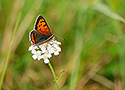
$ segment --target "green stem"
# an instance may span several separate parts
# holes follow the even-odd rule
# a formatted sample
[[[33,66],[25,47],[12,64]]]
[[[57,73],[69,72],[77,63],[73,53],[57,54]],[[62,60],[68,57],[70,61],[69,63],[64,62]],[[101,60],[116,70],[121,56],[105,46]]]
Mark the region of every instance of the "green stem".
[[[50,62],[48,64],[54,77],[54,80],[56,84],[58,90],[60,90],[59,86],[57,82],[57,78],[55,74],[54,70]]]
[[[16,24],[14,28],[13,34],[10,44],[9,48],[5,62],[3,69],[3,70],[0,81],[0,90],[2,89],[2,85],[4,78],[5,74],[8,64],[8,63],[10,56],[12,48],[13,43],[16,33],[17,28],[20,20],[21,15],[21,11],[20,11],[17,18]]]

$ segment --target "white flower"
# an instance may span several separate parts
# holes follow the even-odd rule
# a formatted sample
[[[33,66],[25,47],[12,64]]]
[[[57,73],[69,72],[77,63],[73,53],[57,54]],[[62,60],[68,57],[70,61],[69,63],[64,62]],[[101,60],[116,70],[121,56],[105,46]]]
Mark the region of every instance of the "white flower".
[[[49,59],[44,59],[44,63],[47,64],[49,63]]]
[[[38,56],[34,55],[32,56],[35,61],[37,58],[37,57]]]
[[[53,46],[49,44],[47,48],[47,51],[48,49],[51,54],[54,52],[54,47]]]
[[[40,45],[39,47],[42,51],[42,53],[45,53],[46,49],[44,45]]]
[[[48,58],[52,57],[52,56],[49,50],[46,50],[45,54]]]
[[[33,45],[31,45],[28,50],[30,51],[38,49],[38,47]]]
[[[32,52],[30,53],[34,54],[32,55],[33,59],[35,59],[36,61],[36,59],[40,60],[43,59],[45,64],[49,63],[49,58],[51,58],[53,53],[55,54],[53,55],[59,55],[59,52],[61,52],[61,48],[58,46],[62,44],[61,43],[53,39],[52,41],[42,44],[38,46],[31,45],[28,50]]]
[[[45,53],[44,55],[42,55],[43,60],[44,58],[44,63],[47,64],[49,63],[49,60],[47,56],[46,55]]]
[[[57,45],[61,45],[61,43],[56,40],[52,42]]]
[[[38,60],[42,59],[41,52],[42,51],[34,51],[33,54],[35,55],[31,56],[36,60],[38,57]]]
[[[61,53],[61,48],[59,46],[55,45],[54,46],[54,55],[58,55],[59,53],[60,51]]]

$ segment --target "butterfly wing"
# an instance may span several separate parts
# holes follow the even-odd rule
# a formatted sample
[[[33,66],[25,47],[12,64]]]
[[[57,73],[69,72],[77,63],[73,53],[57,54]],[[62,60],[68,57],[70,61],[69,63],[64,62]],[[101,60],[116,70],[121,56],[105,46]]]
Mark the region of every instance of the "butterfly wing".
[[[44,18],[40,15],[39,15],[36,21],[35,26],[34,28],[36,28],[34,29],[45,35],[51,34],[51,31],[47,23]]]
[[[55,34],[51,34],[45,35],[41,33],[36,30],[32,30],[30,33],[30,40],[34,46],[35,43],[35,45],[39,45],[44,43],[50,40],[54,37]]]
[[[31,41],[33,45],[43,41],[45,40],[45,35],[40,33],[41,32],[35,31],[37,30],[32,30],[30,33],[30,41]]]

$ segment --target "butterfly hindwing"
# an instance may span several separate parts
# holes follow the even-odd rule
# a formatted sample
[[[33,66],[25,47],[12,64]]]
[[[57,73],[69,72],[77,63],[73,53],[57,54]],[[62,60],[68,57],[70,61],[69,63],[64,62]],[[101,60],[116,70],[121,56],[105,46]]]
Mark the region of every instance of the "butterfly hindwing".
[[[41,33],[45,35],[51,34],[51,31],[47,23],[44,18],[40,15],[39,15],[36,21],[35,26],[35,30],[37,30]]]
[[[32,30],[30,34],[30,36],[31,40],[29,40],[33,43],[31,44],[36,44],[40,42],[41,40],[40,39],[45,37],[46,36],[42,34],[35,30]],[[44,39],[43,38],[43,40],[44,40]]]
[[[33,46],[34,44],[39,45],[47,41],[48,41],[54,37],[54,34],[51,34],[45,35],[41,33],[36,30],[32,30],[30,33],[30,41],[32,42]]]

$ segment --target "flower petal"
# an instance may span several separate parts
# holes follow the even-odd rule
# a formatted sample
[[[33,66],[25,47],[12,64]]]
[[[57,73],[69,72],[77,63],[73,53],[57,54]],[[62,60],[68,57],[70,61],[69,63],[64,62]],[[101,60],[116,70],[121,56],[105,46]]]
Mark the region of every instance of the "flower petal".
[[[60,53],[61,49],[60,46],[59,48],[58,46],[57,48]]]
[[[38,56],[34,55],[32,56],[35,61],[37,58],[37,57]]]
[[[57,51],[53,53],[55,54],[53,55],[59,55],[59,52]]]
[[[31,51],[33,46],[34,45],[31,45],[28,50],[29,51]]]
[[[31,51],[37,49],[38,49],[38,47],[33,45],[31,45],[28,50]]]
[[[32,54],[36,54],[36,50],[32,50],[31,52]]]
[[[47,64],[49,63],[49,59],[44,59],[44,63]]]
[[[39,60],[43,58],[42,55],[38,57],[38,61]]]

